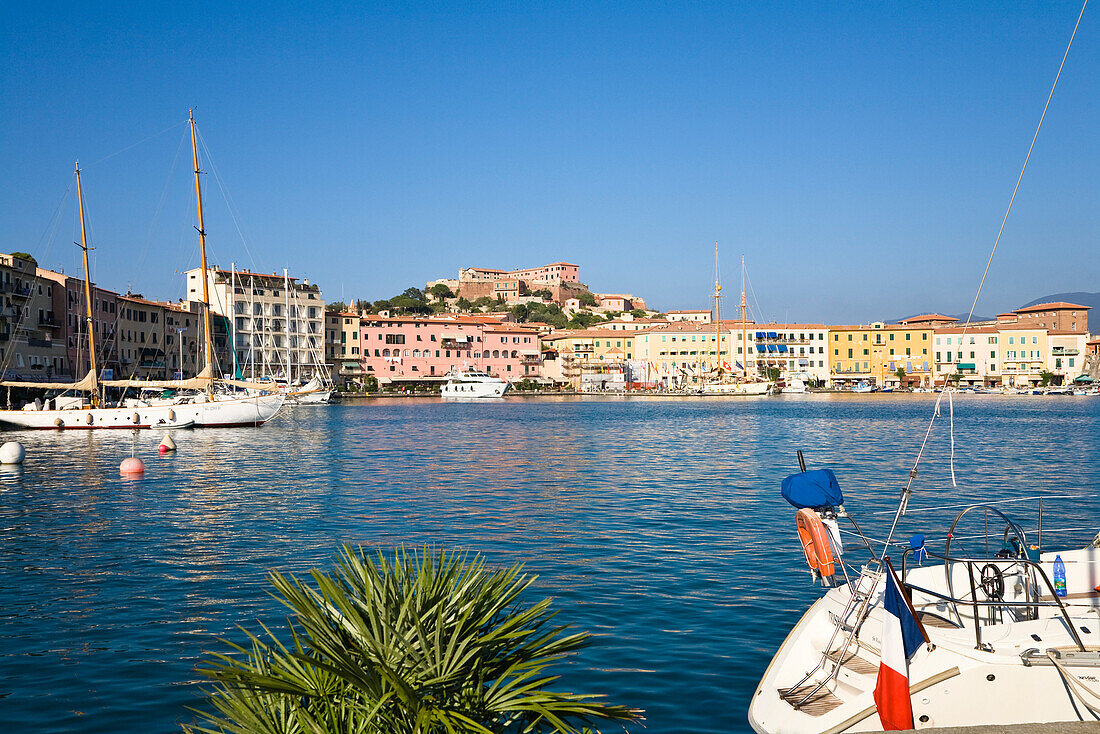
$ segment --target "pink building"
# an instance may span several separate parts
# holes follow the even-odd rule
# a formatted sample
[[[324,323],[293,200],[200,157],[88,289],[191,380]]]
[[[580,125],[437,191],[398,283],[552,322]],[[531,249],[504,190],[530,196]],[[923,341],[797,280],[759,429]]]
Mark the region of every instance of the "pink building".
[[[540,361],[540,337],[536,329],[503,323],[495,320],[465,316],[428,318],[367,315],[360,319],[360,337],[362,374],[375,376],[381,384],[396,383],[441,382],[451,370],[478,369],[511,381],[538,377]]]

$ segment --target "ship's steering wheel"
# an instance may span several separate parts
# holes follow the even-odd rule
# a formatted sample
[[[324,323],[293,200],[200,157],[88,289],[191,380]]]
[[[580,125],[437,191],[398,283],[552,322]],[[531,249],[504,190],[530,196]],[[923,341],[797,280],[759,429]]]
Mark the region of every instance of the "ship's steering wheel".
[[[992,563],[989,563],[982,567],[980,574],[980,587],[985,593],[988,599],[992,601],[997,601],[1003,599],[1005,588],[1005,582],[1003,572],[999,567]]]

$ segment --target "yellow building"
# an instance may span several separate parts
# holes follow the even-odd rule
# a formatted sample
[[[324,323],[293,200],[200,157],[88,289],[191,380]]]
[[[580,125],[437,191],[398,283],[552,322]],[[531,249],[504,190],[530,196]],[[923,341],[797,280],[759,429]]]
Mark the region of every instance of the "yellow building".
[[[932,363],[930,355],[933,329],[927,326],[891,325],[878,322],[869,325],[829,327],[829,362],[831,383],[835,387],[865,382],[882,387],[930,387],[932,383]],[[904,377],[899,379],[898,370],[904,370]]]
[[[599,328],[595,329],[560,329],[542,337],[543,359],[542,376],[558,383],[569,383],[576,389],[582,389],[582,383],[590,382],[604,384],[609,381],[622,383],[625,373],[625,362],[635,358],[636,332]]]
[[[755,351],[752,347],[754,323],[746,322],[744,334],[741,321],[723,321],[716,330],[716,325],[684,321],[671,323],[662,327],[635,332],[637,359],[644,364],[647,375],[646,382],[660,383],[665,387],[680,387],[698,380],[720,363],[723,368],[735,372],[743,371],[746,357],[743,337],[747,337],[749,375],[755,375],[757,370]],[[720,348],[717,348],[719,335],[721,339]]]

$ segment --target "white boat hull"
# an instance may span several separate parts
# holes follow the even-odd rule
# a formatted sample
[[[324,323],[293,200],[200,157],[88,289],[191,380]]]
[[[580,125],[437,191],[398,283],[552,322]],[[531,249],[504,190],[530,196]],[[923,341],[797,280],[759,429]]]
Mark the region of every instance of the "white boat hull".
[[[465,399],[474,398],[501,398],[510,386],[506,381],[494,378],[484,380],[476,381],[453,381],[444,384],[441,391],[442,397],[447,398]]]
[[[331,390],[317,390],[306,392],[292,392],[287,394],[287,403],[297,405],[302,405],[325,404],[329,403],[331,398]]]
[[[765,395],[769,393],[773,384],[769,382],[746,382],[744,383],[715,383],[705,384],[699,389],[699,394],[710,396],[750,396]]]
[[[206,402],[184,402],[172,405],[156,405],[141,407],[65,409],[61,410],[0,410],[0,425],[12,430],[37,430],[149,429],[188,427],[224,427],[261,425],[275,415],[283,404],[285,396],[280,394],[220,399]]]
[[[1096,720],[1085,705],[1089,695],[1072,690],[1079,684],[1096,691],[1100,653],[1085,654],[1080,662],[1065,657],[1068,674],[1077,680],[1070,686],[1047,656],[1047,651],[1061,651],[1063,655],[1078,649],[1062,618],[1047,607],[1038,619],[1014,620],[1008,617],[1000,624],[983,626],[983,649],[976,649],[976,638],[969,619],[958,629],[924,623],[934,647],[922,646],[909,663],[909,682],[915,727],[920,728]],[[829,731],[883,731],[873,696],[878,674],[882,622],[881,589],[859,636],[858,644],[851,646],[836,676],[829,679],[823,689],[806,699],[814,684],[834,669],[832,662],[800,688],[800,693],[783,695],[817,665],[850,596],[846,586],[832,589],[809,609],[777,651],[750,703],[749,723],[760,734],[808,734]],[[1086,593],[1067,601],[1068,612],[1084,644],[1093,652],[1100,643],[1100,625],[1096,624],[1100,598]],[[1083,588],[1100,561],[1100,551],[1094,548],[1061,553],[1072,571],[1078,568]],[[930,586],[943,575],[943,567],[925,567],[909,575]],[[921,599],[915,591],[913,602],[917,609],[948,616],[932,599]],[[1026,666],[1021,654],[1033,650],[1032,663]],[[1044,554],[1044,563],[1050,568],[1051,554]],[[1087,702],[1097,706],[1099,698]]]

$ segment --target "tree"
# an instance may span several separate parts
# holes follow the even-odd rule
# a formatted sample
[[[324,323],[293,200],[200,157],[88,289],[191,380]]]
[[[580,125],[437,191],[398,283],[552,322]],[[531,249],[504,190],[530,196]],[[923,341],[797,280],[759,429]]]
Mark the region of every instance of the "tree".
[[[364,379],[364,391],[372,393],[377,391],[379,387],[379,383],[377,377],[374,375],[367,375]]]
[[[393,307],[391,301],[387,299],[381,299],[374,302],[370,309],[374,312],[379,312],[383,310],[389,310]]]
[[[587,328],[596,323],[604,321],[602,316],[585,311],[577,311],[569,321],[570,328]]]
[[[597,301],[594,295],[590,292],[587,291],[582,293],[578,297],[578,299],[582,305],[587,306],[597,306]]]
[[[28,253],[19,251],[10,253],[11,256],[32,262],[37,266],[37,261],[35,257]]]
[[[1042,371],[1040,374],[1040,386],[1045,387],[1050,385],[1054,383],[1057,376],[1053,373],[1048,371]]]
[[[248,633],[245,645],[229,643],[235,652],[214,655],[200,664],[199,671],[215,682],[209,696],[215,711],[203,714],[203,724],[184,728],[189,732],[362,732],[366,734],[419,734],[519,732],[574,732],[597,720],[634,721],[642,712],[596,700],[593,696],[551,690],[565,661],[591,642],[590,634],[553,624],[549,598],[525,607],[520,600],[535,578],[522,573],[520,565],[501,570],[487,568],[481,556],[440,551],[397,549],[370,557],[362,548],[342,547],[334,574],[313,570],[307,580],[274,572],[269,577],[277,598],[291,611],[284,636],[265,625],[261,634]]]
[[[423,292],[419,288],[411,287],[402,292],[401,296],[414,300],[424,302],[427,300]]]
[[[455,306],[461,311],[468,311],[472,308],[473,304],[467,299],[463,297],[459,297],[455,302]]]
[[[642,309],[634,309],[629,312],[635,318],[647,318],[647,312]]]
[[[529,309],[527,305],[523,303],[520,303],[513,306],[509,311],[516,322],[521,323],[527,321],[529,313]]]
[[[339,313],[348,311],[348,305],[341,301],[336,301],[325,304],[325,310],[328,312]]]
[[[442,283],[437,283],[431,287],[429,293],[437,300],[441,301],[445,299],[454,297],[454,294],[446,284]]]
[[[767,379],[771,381],[778,381],[781,375],[781,369],[774,367],[766,368],[766,375]]]
[[[544,300],[548,301],[553,299],[553,293],[548,289],[539,289],[532,292],[531,295],[538,297]]]
[[[895,374],[897,377],[900,384],[904,385],[907,377],[907,373],[904,367],[900,367],[896,370]]]
[[[480,308],[489,306],[493,304],[493,300],[487,296],[482,296],[473,301],[473,306]]]

